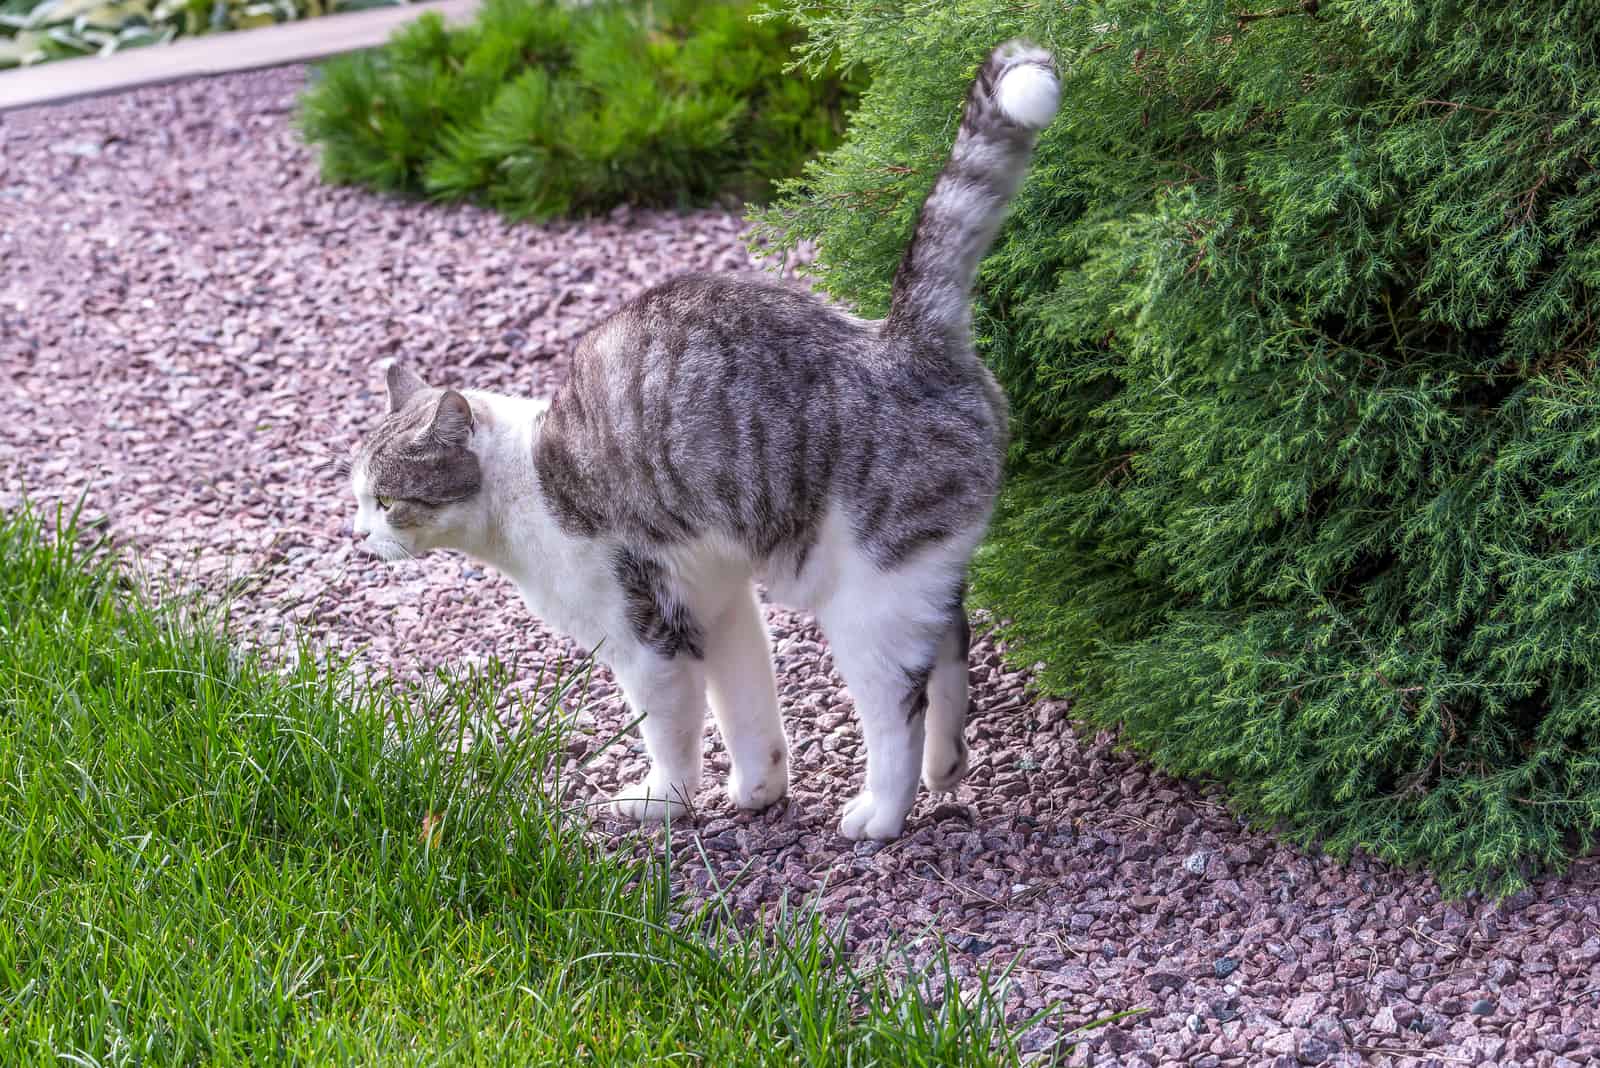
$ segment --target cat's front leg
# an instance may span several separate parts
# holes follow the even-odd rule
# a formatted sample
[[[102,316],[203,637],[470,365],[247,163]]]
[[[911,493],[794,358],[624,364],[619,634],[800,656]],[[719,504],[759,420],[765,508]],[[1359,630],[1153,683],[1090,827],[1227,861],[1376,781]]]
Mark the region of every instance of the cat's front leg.
[[[668,658],[640,645],[610,663],[633,717],[643,715],[639,727],[652,766],[645,779],[614,793],[610,802],[617,815],[645,822],[685,818],[702,777],[702,742],[705,713],[705,679],[703,662],[684,651]]]
[[[732,594],[729,605],[707,627],[705,650],[708,700],[732,763],[727,792],[735,807],[747,810],[765,809],[788,792],[789,754],[778,705],[768,633],[754,587],[746,583]]]

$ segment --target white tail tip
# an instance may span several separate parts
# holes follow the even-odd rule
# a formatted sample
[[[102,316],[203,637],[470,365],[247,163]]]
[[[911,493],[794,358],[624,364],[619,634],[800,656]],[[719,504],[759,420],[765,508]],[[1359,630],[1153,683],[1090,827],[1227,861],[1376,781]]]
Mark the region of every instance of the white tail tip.
[[[1009,67],[1000,78],[995,89],[995,98],[1000,108],[1011,121],[1035,130],[1047,126],[1058,110],[1060,99],[1060,86],[1052,68],[1050,54],[1042,49],[1013,42],[1002,48]]]

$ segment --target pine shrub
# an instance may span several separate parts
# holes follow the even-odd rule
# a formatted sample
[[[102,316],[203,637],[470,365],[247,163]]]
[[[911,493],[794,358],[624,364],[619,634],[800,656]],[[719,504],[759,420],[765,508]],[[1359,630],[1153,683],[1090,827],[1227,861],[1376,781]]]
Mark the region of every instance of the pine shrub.
[[[1433,870],[1448,889],[1506,890],[1593,847],[1600,822],[1600,388],[1591,298],[1600,282],[1600,24],[1591,5],[1204,0],[1035,4],[842,0],[823,9],[794,5],[817,57],[836,52],[873,75],[845,141],[759,218],[766,236],[820,239],[823,284],[868,313],[880,313],[914,213],[953,139],[963,84],[989,45],[1022,32],[1054,48],[1063,72],[1063,106],[980,282],[979,343],[1013,399],[1014,448],[996,527],[976,566],[976,592],[1006,618],[1024,660],[1045,662],[1040,682],[1173,772],[1221,780],[1240,811],[1341,852],[1356,848]]]
[[[794,175],[811,154],[837,144],[854,88],[833,74],[808,79],[786,71],[799,33],[779,19],[752,20],[749,0],[564,3],[553,0],[488,0],[472,25],[450,29],[434,14],[400,30],[387,47],[331,61],[302,99],[302,129],[321,149],[325,179],[442,199],[477,199],[517,218],[596,213],[618,204],[681,207],[723,199],[732,203],[765,198],[775,178]]]

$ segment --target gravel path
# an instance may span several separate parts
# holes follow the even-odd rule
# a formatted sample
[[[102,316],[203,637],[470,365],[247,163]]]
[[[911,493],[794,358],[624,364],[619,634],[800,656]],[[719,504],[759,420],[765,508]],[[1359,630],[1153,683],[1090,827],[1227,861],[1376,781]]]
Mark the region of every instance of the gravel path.
[[[346,490],[315,472],[380,413],[379,359],[402,354],[439,382],[545,392],[563,377],[566,342],[626,297],[682,268],[746,268],[735,216],[625,213],[582,225],[511,226],[481,211],[393,202],[317,184],[313,157],[292,131],[293,100],[305,73],[285,69],[0,117],[0,505],[88,493],[89,511],[107,515],[117,535],[197,583],[239,578],[236,622],[268,638],[294,628],[408,675],[494,656],[520,661],[525,680],[577,652],[531,619],[502,582],[453,557],[389,571],[351,551]],[[675,849],[686,893],[733,881],[732,901],[748,915],[782,897],[818,896],[866,960],[900,942],[922,961],[942,931],[961,975],[1018,958],[1010,996],[1016,1012],[1060,1000],[1063,1014],[1025,1036],[1028,1049],[1047,1051],[1075,1024],[1109,1011],[1149,1010],[1096,1033],[1072,1054],[1073,1063],[1134,1065],[1465,1064],[1572,1066],[1600,1060],[1600,858],[1500,904],[1443,901],[1430,879],[1359,859],[1345,867],[1242,826],[1207,790],[1166,778],[1069,725],[1065,703],[1030,699],[1026,676],[1003,667],[992,639],[974,646],[973,774],[953,800],[919,802],[906,837],[886,847],[845,842],[833,828],[859,768],[859,735],[819,634],[804,619],[773,610],[780,683],[795,750],[793,799],[759,816],[737,815],[715,789],[702,795],[700,822]],[[588,767],[580,793],[604,791],[642,772],[639,748],[622,745]],[[592,677],[593,736],[573,741],[574,760],[626,721],[607,676]],[[714,770],[727,768],[719,746],[707,736]],[[687,839],[698,835],[709,869]]]

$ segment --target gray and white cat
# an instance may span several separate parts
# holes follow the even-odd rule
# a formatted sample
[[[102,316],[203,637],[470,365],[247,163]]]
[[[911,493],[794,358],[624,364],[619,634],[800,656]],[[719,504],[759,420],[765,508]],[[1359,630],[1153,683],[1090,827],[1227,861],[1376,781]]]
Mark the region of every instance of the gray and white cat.
[[[1014,41],[992,53],[972,85],[951,156],[926,201],[894,282],[891,310],[883,321],[864,321],[795,289],[760,280],[700,275],[680,276],[630,301],[578,343],[569,380],[551,402],[433,388],[399,366],[387,371],[389,413],[353,456],[356,528],[374,553],[391,560],[449,547],[484,561],[514,580],[532,611],[606,660],[636,715],[653,766],[645,779],[614,796],[615,811],[643,821],[681,814],[701,783],[703,713],[711,707],[731,758],[729,796],[738,807],[757,810],[781,798],[788,788],[788,755],[756,580],[778,601],[815,613],[860,715],[868,755],[864,789],[844,808],[840,829],[850,839],[899,836],[921,779],[933,792],[951,789],[967,772],[968,628],[963,602],[965,571],[986,527],[1000,483],[1007,428],[1005,397],[972,348],[970,298],[975,272],[1025,171],[1035,139],[1057,110],[1060,87],[1048,52]]]

